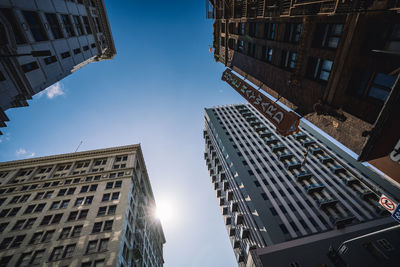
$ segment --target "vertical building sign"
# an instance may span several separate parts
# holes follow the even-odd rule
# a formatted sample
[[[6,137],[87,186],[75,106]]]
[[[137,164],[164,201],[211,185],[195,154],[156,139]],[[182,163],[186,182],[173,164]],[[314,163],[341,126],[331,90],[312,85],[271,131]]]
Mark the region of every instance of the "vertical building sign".
[[[232,73],[230,69],[226,69],[222,76],[222,80],[225,81],[230,85],[240,94],[266,118],[273,124],[276,126],[277,132],[283,136],[286,136],[295,133],[299,131],[298,124],[299,126],[300,117],[292,111],[287,111],[270,99],[263,94],[259,92],[251,86],[236,75]]]

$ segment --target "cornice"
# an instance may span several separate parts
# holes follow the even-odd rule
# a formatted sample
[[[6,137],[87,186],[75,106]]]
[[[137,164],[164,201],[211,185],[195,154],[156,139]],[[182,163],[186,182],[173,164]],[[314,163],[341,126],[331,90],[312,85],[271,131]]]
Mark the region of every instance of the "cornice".
[[[113,39],[110,25],[107,13],[105,9],[105,7],[104,0],[96,0],[96,7],[98,11],[98,15],[101,25],[103,29],[103,33],[106,39],[107,44],[107,48],[104,53],[100,56],[100,59],[112,59],[116,54],[116,50]]]
[[[85,157],[90,157],[110,154],[122,152],[128,153],[131,152],[136,152],[140,151],[141,154],[140,144],[136,144],[132,145],[129,145],[116,147],[99,149],[80,152],[69,153],[49,156],[20,160],[4,162],[0,163],[0,169],[4,168],[15,167],[32,164],[37,164],[48,163],[56,161],[60,161],[71,160],[79,159]]]

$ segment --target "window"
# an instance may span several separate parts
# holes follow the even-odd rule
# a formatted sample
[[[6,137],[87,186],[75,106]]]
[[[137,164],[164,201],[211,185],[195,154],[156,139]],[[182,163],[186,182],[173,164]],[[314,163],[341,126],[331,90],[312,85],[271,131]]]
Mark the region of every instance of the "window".
[[[54,210],[59,208],[58,207],[60,203],[60,201],[55,201],[57,202],[53,202],[50,207],[50,210]]]
[[[74,211],[70,213],[69,216],[67,220],[68,221],[76,220],[78,213],[78,211]]]
[[[46,215],[48,216],[44,216],[40,224],[41,225],[48,225],[50,223],[52,216],[53,215]]]
[[[95,222],[92,230],[92,233],[96,233],[101,232],[101,230],[103,222],[96,222],[96,224]]]
[[[5,223],[1,223],[0,226],[0,233],[1,233],[5,230],[9,223],[7,222]]]
[[[63,59],[67,58],[71,56],[69,51],[68,51],[61,53],[62,60]]]
[[[63,246],[59,246],[59,247],[54,248],[50,256],[49,261],[51,261],[58,260],[62,258]]]
[[[89,46],[85,45],[87,46],[83,46],[83,51],[88,51],[89,50]]]
[[[377,243],[383,248],[388,251],[390,251],[394,250],[394,248],[391,244],[387,239],[381,239],[377,240]]]
[[[243,23],[239,23],[238,32],[239,35],[244,35],[245,33],[245,23],[241,22]]]
[[[72,237],[76,237],[80,236],[83,226],[84,225],[78,225],[74,226],[71,236]]]
[[[45,232],[41,241],[42,242],[50,242],[54,233],[55,233],[55,230],[50,230]]]
[[[59,236],[59,239],[65,239],[69,237],[69,234],[72,228],[73,227],[66,227],[64,228],[63,228]]]
[[[73,256],[73,253],[75,249],[76,245],[77,244],[70,244],[72,245],[67,245],[64,251],[63,258],[68,258]]]
[[[73,51],[75,55],[81,53],[81,49],[79,48],[74,49]],[[81,171],[81,173],[82,173],[82,172]]]
[[[81,198],[77,198],[75,202],[74,206],[78,206],[82,205],[84,199],[82,196]]]
[[[59,208],[62,209],[67,208],[70,201],[71,200],[63,200]]]
[[[22,12],[28,24],[33,37],[34,38],[36,42],[48,40],[48,38],[44,30],[43,25],[37,12],[29,11],[24,11]]]
[[[35,251],[33,255],[30,263],[31,265],[40,264],[42,262],[44,255],[45,250],[43,249],[41,250],[39,250]]]
[[[333,61],[321,59],[320,58],[314,59],[316,58],[310,58],[307,72],[309,77],[313,79],[326,82],[329,78],[333,63]]]
[[[29,244],[36,244],[40,243],[41,238],[44,232],[37,232],[33,234],[31,240],[30,239]]]
[[[98,213],[97,216],[101,216],[106,215],[107,207],[105,206],[103,207],[99,207]]]
[[[297,53],[290,51],[283,51],[283,66],[286,68],[293,70],[295,67],[295,65],[297,57]]]
[[[87,34],[92,34],[92,31],[90,27],[89,21],[87,16],[84,16],[82,17],[83,21],[86,31]]]
[[[10,247],[10,248],[14,248],[19,247],[22,243],[26,235],[20,235],[16,236]]]
[[[91,184],[89,191],[91,191],[92,192],[97,190],[98,185],[96,184],[92,185]]]
[[[20,230],[23,226],[26,220],[18,220],[13,227],[12,230]]]
[[[67,33],[67,37],[71,37],[75,36],[75,32],[72,25],[70,18],[68,15],[61,15],[62,21],[64,25],[66,33]]]
[[[394,84],[396,80],[396,76],[393,75],[393,76],[382,73],[376,73],[369,90],[368,95],[369,96],[376,99],[380,100],[384,102],[388,96],[391,90],[391,88]]]
[[[392,51],[400,51],[400,24],[395,24],[393,30],[393,31],[390,38],[387,46],[387,50]]]
[[[22,70],[26,73],[30,72],[39,68],[39,67],[36,61],[32,61],[32,62],[25,64],[21,65]]]
[[[100,240],[99,249],[97,250],[102,251],[103,251],[107,250],[108,244],[109,239],[108,238],[106,239],[102,239]]]
[[[87,248],[86,253],[87,254],[91,253],[96,252],[97,244],[98,240],[91,240],[93,241],[89,241],[88,244]]]
[[[281,229],[281,230],[284,234],[288,234],[289,233],[285,225],[284,224],[280,224],[279,226]]]
[[[85,205],[90,205],[91,204],[93,200],[93,196],[90,196],[86,197],[84,204]]]
[[[21,30],[21,28],[20,24],[17,20],[13,10],[8,8],[0,8],[0,13],[2,13],[6,19],[7,19],[10,24],[17,44],[22,44],[26,43],[26,40]]]
[[[272,61],[273,50],[272,48],[267,46],[263,46],[263,60],[269,63],[273,62]]]
[[[300,23],[288,23],[290,24],[286,24],[285,39],[286,42],[291,42],[295,43],[299,42],[302,28],[302,24]]]
[[[270,40],[274,40],[275,37],[276,23],[266,23],[265,26],[265,38]]]
[[[20,267],[24,266],[28,266],[30,265],[31,253],[33,252],[26,252],[28,253],[23,253],[19,258],[18,263],[17,261],[17,266],[21,266]]]
[[[45,13],[46,18],[50,27],[52,33],[55,39],[59,39],[64,37],[58,20],[56,14],[49,13]]]
[[[60,222],[63,215],[62,213],[58,214],[55,214],[51,222],[51,224],[55,224]]]
[[[111,205],[113,206],[109,206],[108,211],[108,215],[114,215],[116,210],[116,205]]]
[[[105,201],[109,201],[111,194],[107,193],[108,194],[103,194],[102,201],[104,202]]]
[[[254,57],[255,53],[255,44],[250,42],[248,44],[248,56]]]
[[[338,45],[343,29],[343,24],[317,24],[316,29],[314,36],[313,45],[314,47],[329,48],[336,49]]]
[[[221,33],[225,33],[225,29],[226,25],[225,23],[221,23]]]
[[[103,231],[110,231],[112,230],[113,220],[107,220],[109,221],[105,221]]]
[[[249,34],[251,37],[255,37],[257,36],[258,26],[257,22],[250,22],[249,25]]]
[[[6,237],[8,238],[4,238],[0,244],[0,250],[3,249],[7,249],[9,245],[10,245],[13,239],[13,237]]]
[[[12,258],[12,256],[5,256],[1,258],[0,261],[0,267],[7,267],[8,262],[9,263]]]
[[[38,204],[35,209],[34,212],[36,213],[37,212],[41,212],[44,208],[46,204],[44,203],[40,203],[42,204]]]
[[[88,190],[89,186],[82,186],[80,193],[84,193],[89,191]]]
[[[74,193],[76,189],[74,186],[73,188],[69,188],[67,192],[67,195],[71,195],[74,194]]]
[[[81,210],[79,214],[78,219],[85,219],[86,218],[88,213],[88,209],[84,210]]]
[[[244,49],[244,41],[242,40],[238,40],[238,44],[237,51],[243,53]]]
[[[225,37],[221,37],[220,44],[222,47],[225,47]]]
[[[112,194],[112,195],[111,199],[114,200],[118,200],[119,196],[119,192],[115,192],[113,193]]]
[[[78,35],[84,35],[83,27],[80,20],[79,16],[73,16],[74,21],[76,29],[77,29]]]

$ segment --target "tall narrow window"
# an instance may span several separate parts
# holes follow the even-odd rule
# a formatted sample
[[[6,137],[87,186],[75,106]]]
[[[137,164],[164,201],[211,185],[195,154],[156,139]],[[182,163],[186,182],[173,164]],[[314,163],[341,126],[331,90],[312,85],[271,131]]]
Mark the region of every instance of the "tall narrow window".
[[[343,29],[343,24],[317,24],[314,36],[314,40],[313,41],[314,47],[330,48],[335,49],[337,48]]]
[[[265,38],[270,40],[274,40],[275,37],[276,23],[266,23],[265,26]]]
[[[285,51],[287,52],[283,53],[284,58],[283,65],[286,68],[293,70],[295,67],[295,65],[297,57],[297,53],[290,51]]]
[[[87,35],[88,34],[92,34],[92,30],[91,30],[89,21],[87,16],[83,16],[83,18],[82,16],[83,20]]]
[[[83,27],[81,23],[81,21],[79,17],[80,16],[73,16],[74,21],[76,29],[77,29],[78,35],[82,35],[84,34]]]
[[[300,23],[288,23],[286,26],[285,37],[285,41],[289,42],[293,42],[295,43],[299,42],[302,28],[302,24]]]
[[[7,19],[11,26],[14,34],[15,39],[17,44],[22,44],[26,43],[26,40],[22,32],[20,24],[17,20],[17,19],[12,9],[6,8],[0,8],[0,13],[2,13],[6,19]]]
[[[45,32],[43,25],[37,12],[29,11],[23,11],[23,14],[28,24],[34,39],[38,42],[48,40],[48,38]]]
[[[52,33],[55,39],[59,39],[64,37],[58,20],[56,14],[50,13],[45,13],[46,18],[50,27]]]
[[[332,67],[334,61],[326,60],[320,58],[314,59],[316,58],[310,58],[307,72],[310,78],[317,80],[324,81],[328,81]]]
[[[72,25],[70,18],[68,15],[61,15],[62,20],[65,28],[66,34],[67,32],[67,37],[71,37],[75,36],[75,32]]]
[[[271,47],[265,46],[263,48],[263,57],[264,61],[268,62],[269,63],[273,62],[272,61],[273,49]]]

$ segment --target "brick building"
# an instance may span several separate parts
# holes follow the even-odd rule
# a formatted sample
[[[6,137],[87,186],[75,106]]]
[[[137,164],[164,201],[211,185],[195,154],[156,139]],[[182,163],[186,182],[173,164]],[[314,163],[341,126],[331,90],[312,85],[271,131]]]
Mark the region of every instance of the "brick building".
[[[89,267],[112,266],[163,266],[163,246],[165,239],[160,222],[152,216],[155,203],[140,145],[125,146],[22,160],[0,163],[0,266],[66,266]]]
[[[377,1],[344,1],[334,0],[318,1],[306,0],[302,1],[224,0],[209,0],[207,7],[207,17],[216,19],[213,25],[213,42],[215,59],[240,74],[289,107],[293,109],[333,137],[361,156],[359,160],[368,160],[388,155],[400,138],[399,118],[386,118],[391,114],[398,114],[400,104],[399,87],[396,82],[399,73],[400,61],[400,16],[397,12],[400,7],[400,2],[391,0]],[[373,155],[379,139],[384,133],[376,130],[385,128],[389,124],[393,133],[386,141],[388,148]]]

